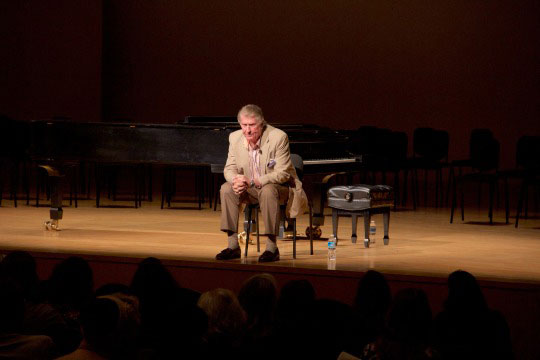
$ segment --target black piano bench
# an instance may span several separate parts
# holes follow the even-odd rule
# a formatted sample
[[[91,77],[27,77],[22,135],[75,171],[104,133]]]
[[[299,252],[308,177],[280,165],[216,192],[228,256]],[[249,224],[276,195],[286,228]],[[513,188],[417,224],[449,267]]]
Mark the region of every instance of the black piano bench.
[[[328,206],[332,208],[332,216],[333,234],[337,246],[338,238],[337,234],[338,220],[340,216],[350,216],[352,220],[352,234],[351,239],[352,243],[356,243],[357,237],[356,233],[358,216],[364,216],[364,246],[369,248],[370,242],[370,226],[371,216],[375,214],[383,214],[384,228],[384,245],[388,245],[389,241],[388,233],[389,227],[390,210],[394,203],[394,192],[392,187],[384,185],[370,185],[358,184],[360,185],[340,186],[335,186],[330,188],[327,193]]]

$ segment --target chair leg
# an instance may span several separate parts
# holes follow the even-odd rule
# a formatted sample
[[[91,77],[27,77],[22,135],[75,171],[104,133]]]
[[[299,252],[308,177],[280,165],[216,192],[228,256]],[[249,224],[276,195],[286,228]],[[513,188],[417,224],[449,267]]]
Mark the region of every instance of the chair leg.
[[[451,190],[452,183],[454,180],[454,170],[453,166],[450,166],[447,183],[446,198],[446,206],[448,206],[449,202],[449,198]]]
[[[313,210],[311,204],[309,207],[309,224],[310,230],[309,234],[310,244],[310,255],[313,255],[313,234],[312,217],[313,213],[312,215]]]
[[[28,168],[26,162],[23,162],[23,186],[25,190],[26,194],[26,205],[29,205],[30,203],[30,192],[29,179]]]
[[[164,169],[162,183],[161,202],[161,209],[163,209],[164,208],[165,194],[167,187],[167,180],[166,182],[167,176],[167,171],[168,170]]]
[[[489,184],[489,221],[491,226],[493,223],[493,197],[495,189],[495,183],[494,181],[490,181]]]
[[[464,184],[463,180],[460,184],[460,188],[461,202],[461,216],[463,222],[464,220]]]
[[[424,172],[424,207],[427,207],[427,197],[428,189],[427,185],[428,175],[428,169],[425,169]]]
[[[338,213],[337,209],[332,209],[332,220],[333,236],[337,247],[338,240],[338,236],[337,232],[338,226],[339,216],[338,218]]]
[[[509,190],[508,181],[507,177],[504,178],[505,196],[505,223],[508,224],[509,224]]]
[[[516,217],[515,228],[519,227],[518,226],[519,220],[522,210],[524,197],[526,196],[527,188],[527,180],[524,178],[521,186],[517,209],[516,213]]]
[[[524,205],[524,218],[527,219],[528,219],[528,213],[529,195],[529,184],[527,184],[527,186],[525,190]]]
[[[395,171],[394,174],[394,211],[396,211],[400,196],[401,196],[400,192],[399,181],[399,171]]]
[[[96,185],[96,208],[100,207],[99,206],[99,199],[101,195],[101,182],[99,176],[99,166],[97,163],[94,170],[95,171]]]
[[[412,193],[413,203],[413,210],[416,210],[417,204],[418,192],[417,169],[414,169],[411,176],[412,176],[412,184],[411,184],[413,195]]]
[[[213,210],[216,211],[217,211],[217,206],[219,199],[219,194],[220,192],[219,188],[217,188],[219,185],[219,183],[217,182],[216,189],[214,189],[215,194],[214,201]]]
[[[248,251],[248,247],[250,239],[251,227],[251,219],[252,221],[251,214],[251,208],[248,206],[246,206],[247,215],[246,234],[245,247],[245,251],[244,256],[247,257]]]
[[[455,177],[452,182],[452,197],[451,210],[450,223],[453,223],[454,212],[456,205],[457,200],[456,187],[456,182]]]
[[[152,165],[148,165],[147,169],[148,171],[148,200],[151,204],[153,200],[153,178]]]
[[[436,169],[435,172],[435,208],[438,208],[438,203],[439,185],[439,177],[440,169]]]
[[[13,171],[11,183],[11,191],[14,202],[14,207],[17,208],[17,192],[18,188],[19,172],[19,167],[16,163],[13,167]]]
[[[255,208],[256,216],[256,220],[255,227],[256,225],[257,247],[257,252],[260,252],[260,240],[259,223],[259,212],[257,208]]]
[[[383,239],[384,245],[388,245],[389,243],[389,228],[390,216],[390,212],[389,209],[386,213],[385,211],[383,215],[384,233],[384,237]]]
[[[296,259],[296,218],[294,218],[293,220],[292,218],[293,226],[293,259]]]
[[[134,202],[135,208],[138,208],[139,206],[139,193],[140,195],[139,186],[139,181],[140,183],[138,167],[136,166],[134,169]]]

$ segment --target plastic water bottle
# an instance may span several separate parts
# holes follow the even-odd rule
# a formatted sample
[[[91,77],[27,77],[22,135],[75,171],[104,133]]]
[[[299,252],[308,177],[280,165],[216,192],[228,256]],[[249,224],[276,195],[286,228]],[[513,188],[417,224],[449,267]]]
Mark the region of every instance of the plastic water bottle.
[[[370,223],[370,243],[375,243],[376,228],[376,224],[374,220],[371,220]]]
[[[328,242],[328,261],[331,262],[335,262],[336,260],[336,243],[333,239]]]

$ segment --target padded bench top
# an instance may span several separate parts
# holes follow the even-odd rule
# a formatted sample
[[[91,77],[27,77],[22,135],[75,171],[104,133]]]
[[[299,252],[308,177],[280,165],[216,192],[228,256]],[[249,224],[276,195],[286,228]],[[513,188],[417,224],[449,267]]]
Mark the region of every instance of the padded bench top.
[[[354,211],[363,210],[380,207],[389,207],[393,205],[394,199],[394,192],[392,186],[382,185],[371,185],[360,184],[356,185],[349,185],[335,186],[330,188],[327,193],[328,207],[344,210]]]

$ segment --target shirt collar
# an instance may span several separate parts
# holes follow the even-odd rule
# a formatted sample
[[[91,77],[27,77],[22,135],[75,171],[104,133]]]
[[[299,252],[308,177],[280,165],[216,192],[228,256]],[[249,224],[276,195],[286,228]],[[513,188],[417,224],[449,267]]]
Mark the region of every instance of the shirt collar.
[[[255,150],[259,149],[261,145],[262,135],[261,133],[261,137],[258,140],[256,144],[256,148],[255,149],[251,149],[251,148],[246,138],[244,136],[243,139],[243,143],[246,149],[250,150]]]

